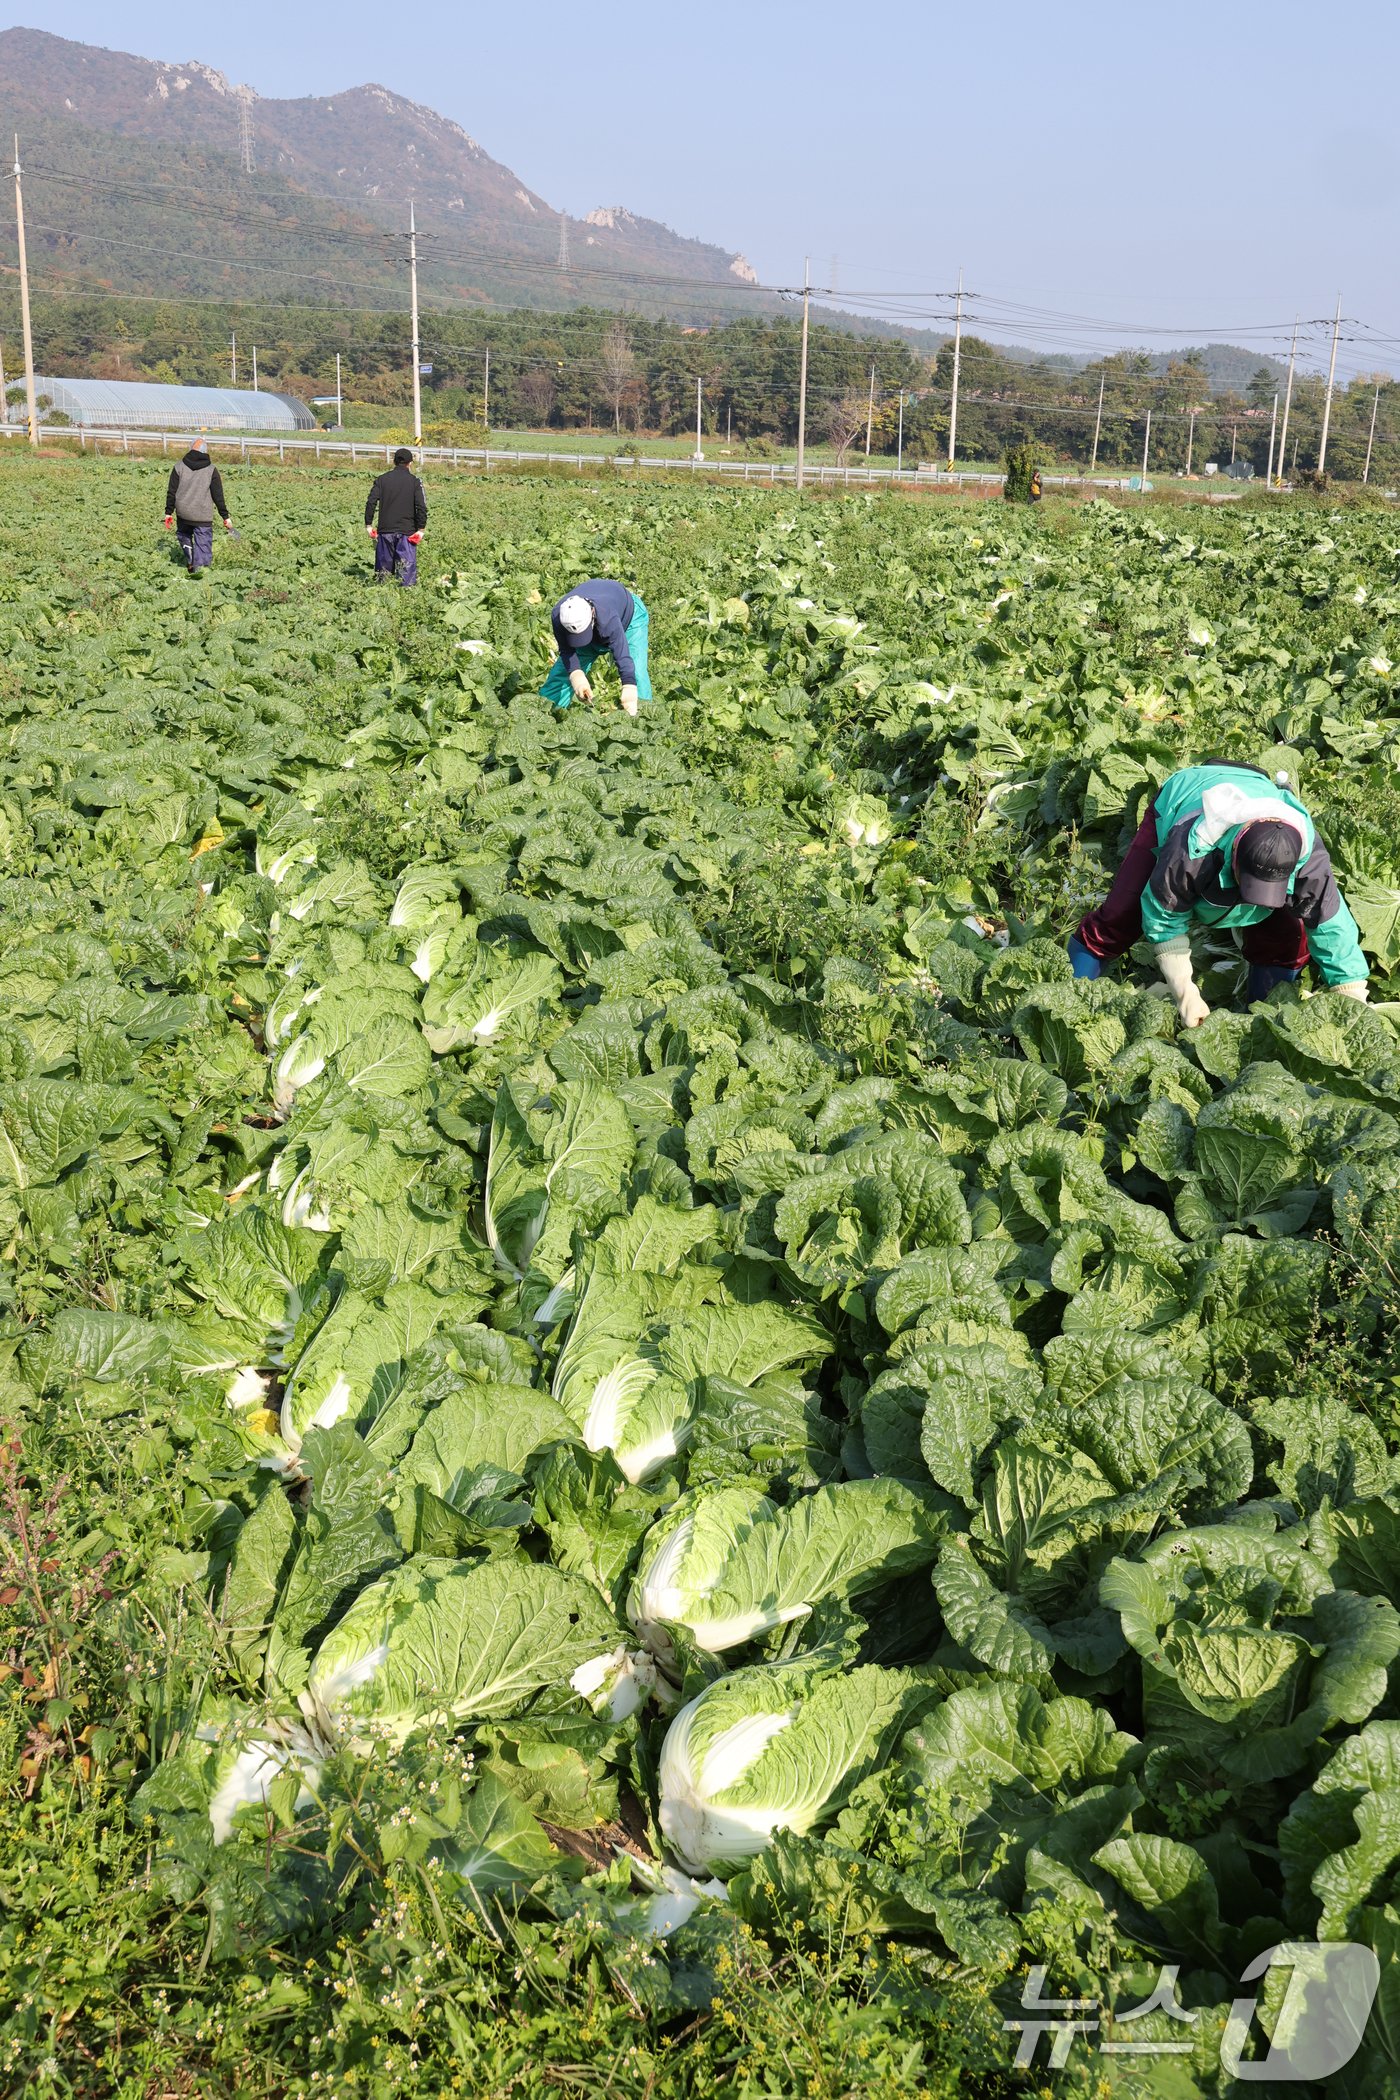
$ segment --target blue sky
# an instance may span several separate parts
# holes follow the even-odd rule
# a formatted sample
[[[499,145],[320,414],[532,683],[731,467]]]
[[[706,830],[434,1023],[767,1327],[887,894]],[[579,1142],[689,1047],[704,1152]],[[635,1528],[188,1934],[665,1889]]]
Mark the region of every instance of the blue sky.
[[[330,92],[371,79],[444,111],[548,199],[575,214],[616,202],[747,254],[766,282],[794,283],[810,251],[815,283],[835,279],[844,296],[875,290],[912,315],[919,294],[951,287],[961,263],[996,339],[1093,352],[1127,341],[1238,339],[1285,351],[1287,323],[1329,315],[1339,290],[1349,322],[1338,372],[1400,366],[1400,290],[1394,269],[1400,133],[1394,118],[1400,15],[1394,4],[1125,4],[959,6],[891,0],[871,10],[822,0],[711,0],[703,9],[624,0],[584,8],[551,0],[495,10],[430,0],[391,10],[379,0],[181,10],[143,0],[34,0],[2,18],[152,57],[203,60],[271,97]]]

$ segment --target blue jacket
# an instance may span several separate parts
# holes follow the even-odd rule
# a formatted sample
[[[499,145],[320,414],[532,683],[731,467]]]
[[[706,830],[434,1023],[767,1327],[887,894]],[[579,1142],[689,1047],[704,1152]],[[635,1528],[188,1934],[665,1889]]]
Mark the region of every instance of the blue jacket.
[[[634,615],[634,599],[624,586],[614,580],[595,578],[578,584],[563,596],[581,595],[593,607],[595,616],[593,628],[583,635],[570,635],[561,626],[558,613],[563,597],[551,609],[551,625],[566,675],[582,669],[579,652],[584,649],[607,649],[613,656],[621,682],[625,685],[637,683],[636,671],[626,638],[626,630]]]

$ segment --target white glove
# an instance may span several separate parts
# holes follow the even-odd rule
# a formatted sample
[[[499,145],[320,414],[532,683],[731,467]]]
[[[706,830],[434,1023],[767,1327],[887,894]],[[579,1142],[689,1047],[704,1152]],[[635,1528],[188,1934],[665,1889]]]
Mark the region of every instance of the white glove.
[[[1368,1001],[1369,991],[1368,981],[1363,979],[1337,985],[1330,988],[1349,998],[1365,1003]]]
[[[585,673],[581,669],[569,674],[569,684],[575,698],[582,700],[591,700],[593,696],[591,686]]]
[[[1197,1027],[1208,1017],[1210,1010],[1194,980],[1189,953],[1159,953],[1157,959],[1162,976],[1176,1004],[1179,1016],[1184,1025],[1191,1028]]]
[[[621,705],[624,712],[635,718],[638,713],[638,691],[635,684],[624,684],[621,689]]]

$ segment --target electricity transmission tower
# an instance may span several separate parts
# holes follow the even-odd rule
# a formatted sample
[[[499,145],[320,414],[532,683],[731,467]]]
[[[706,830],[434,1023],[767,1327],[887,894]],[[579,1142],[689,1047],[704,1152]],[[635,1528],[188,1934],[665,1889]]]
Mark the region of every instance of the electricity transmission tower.
[[[241,86],[235,90],[238,104],[239,146],[241,167],[243,172],[251,175],[254,171],[254,131],[252,109],[254,97],[253,90],[246,86]]]
[[[560,231],[558,261],[558,268],[563,271],[570,267],[568,224],[568,214],[561,212],[560,217]]]

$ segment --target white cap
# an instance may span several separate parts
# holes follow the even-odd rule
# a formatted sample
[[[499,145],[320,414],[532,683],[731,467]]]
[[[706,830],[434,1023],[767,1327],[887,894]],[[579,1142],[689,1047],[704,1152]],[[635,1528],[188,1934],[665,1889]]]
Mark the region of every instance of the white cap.
[[[595,624],[595,611],[590,602],[579,594],[572,594],[561,602],[558,612],[560,625],[568,633],[577,635],[587,633]]]

